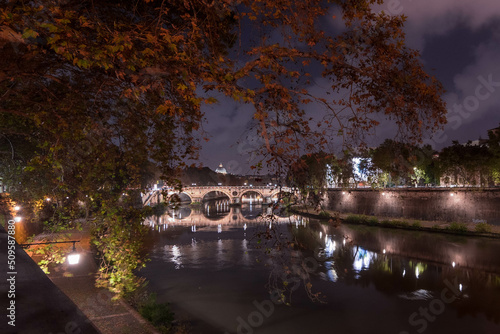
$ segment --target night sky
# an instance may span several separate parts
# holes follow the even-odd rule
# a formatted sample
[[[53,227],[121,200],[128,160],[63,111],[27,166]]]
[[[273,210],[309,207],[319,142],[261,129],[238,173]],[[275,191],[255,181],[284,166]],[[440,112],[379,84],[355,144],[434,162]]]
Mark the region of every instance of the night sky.
[[[388,0],[385,4],[373,10],[378,11],[383,10],[392,14],[404,13],[407,17],[405,28],[407,36],[407,45],[420,51],[427,72],[437,77],[442,83],[446,91],[443,97],[448,107],[448,123],[442,131],[423,141],[438,149],[451,144],[452,140],[463,142],[487,137],[487,130],[498,126],[500,122],[500,0]],[[200,156],[201,163],[215,169],[220,162],[231,172],[237,174],[254,174],[249,167],[259,159],[250,152],[259,144],[254,132],[248,132],[251,122],[253,109],[247,105],[242,105],[222,97],[219,104],[205,108],[207,121],[203,128],[209,135],[210,141],[203,144]],[[385,139],[394,137],[394,128],[389,125],[380,125],[372,142],[374,146]]]

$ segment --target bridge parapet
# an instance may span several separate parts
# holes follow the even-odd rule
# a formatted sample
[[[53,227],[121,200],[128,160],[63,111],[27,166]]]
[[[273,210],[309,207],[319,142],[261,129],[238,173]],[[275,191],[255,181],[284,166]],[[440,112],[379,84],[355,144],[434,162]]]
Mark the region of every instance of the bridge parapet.
[[[231,199],[232,203],[241,203],[241,199],[244,194],[250,192],[254,192],[260,195],[266,203],[270,203],[273,197],[282,192],[293,192],[293,189],[287,187],[259,186],[252,186],[249,185],[245,186],[188,186],[183,188],[181,192],[173,191],[168,191],[168,195],[179,194],[184,194],[188,196],[192,202],[201,202],[208,193],[215,192],[219,192],[224,193],[227,197]],[[148,205],[163,202],[163,197],[161,194],[161,190],[157,190],[143,195],[143,201],[144,205]]]

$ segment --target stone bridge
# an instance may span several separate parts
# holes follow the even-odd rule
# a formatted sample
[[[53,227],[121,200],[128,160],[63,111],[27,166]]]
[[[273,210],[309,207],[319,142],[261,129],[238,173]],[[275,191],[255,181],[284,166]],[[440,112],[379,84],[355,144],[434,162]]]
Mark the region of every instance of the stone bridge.
[[[242,196],[250,192],[255,193],[259,196],[263,203],[271,203],[272,201],[277,199],[279,193],[293,193],[292,189],[288,187],[283,187],[281,188],[269,186],[191,186],[183,188],[182,192],[167,191],[169,196],[176,194],[180,196],[181,198],[187,196],[191,202],[202,202],[208,198],[205,198],[209,193],[216,192],[223,194],[229,198],[232,204],[237,204],[241,203]],[[144,205],[153,205],[164,201],[163,195],[161,190],[155,190],[142,195]]]

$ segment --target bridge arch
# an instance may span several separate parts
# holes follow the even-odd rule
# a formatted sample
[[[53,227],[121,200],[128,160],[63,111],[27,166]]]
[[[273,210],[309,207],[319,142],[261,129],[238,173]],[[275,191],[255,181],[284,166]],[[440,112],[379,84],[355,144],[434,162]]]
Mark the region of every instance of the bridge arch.
[[[178,192],[179,198],[181,194],[183,194],[187,196],[191,202],[193,202],[193,198],[192,197],[188,192],[183,191],[179,193]]]
[[[206,191],[201,193],[200,198],[202,202],[206,195],[212,192],[218,192],[222,193],[228,197],[231,200],[233,197],[229,191],[225,189],[209,189]]]
[[[245,194],[249,192],[255,193],[259,194],[263,199],[265,196],[262,192],[256,189],[246,189],[242,191],[241,191],[239,195],[240,198]]]

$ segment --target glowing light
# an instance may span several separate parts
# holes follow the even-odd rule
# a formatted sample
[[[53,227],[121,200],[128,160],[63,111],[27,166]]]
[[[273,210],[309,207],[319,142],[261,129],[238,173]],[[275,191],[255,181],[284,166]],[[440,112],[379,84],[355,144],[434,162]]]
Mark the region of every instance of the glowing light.
[[[341,193],[344,195],[347,193],[343,192]]]
[[[415,270],[416,277],[418,280],[419,276],[419,269],[417,266]]]
[[[405,277],[406,271],[404,269],[403,272],[402,276]]]
[[[69,264],[72,265],[78,264],[80,259],[80,254],[78,253],[72,253],[68,255],[67,259]]]
[[[20,210],[20,206],[15,206],[14,209],[15,211],[19,211]]]
[[[17,216],[14,218],[15,222],[19,222],[23,219],[19,216]]]
[[[319,235],[319,237],[322,238],[322,232],[320,230]]]
[[[450,193],[450,196],[454,196],[454,194],[452,193]]]
[[[345,237],[343,240],[343,245],[345,245],[346,241]]]
[[[245,222],[243,229],[244,227],[245,232],[247,228],[247,224]]]
[[[382,195],[385,196],[386,195],[385,192],[382,192]]]
[[[46,198],[46,201],[49,202],[51,201],[51,198]]]
[[[359,248],[359,250],[355,259],[353,263],[353,266],[354,270],[359,271],[369,268],[370,264],[371,263],[374,256],[374,253],[361,248]]]
[[[386,249],[383,249],[383,254],[386,254]]]
[[[222,225],[220,224],[218,224],[218,231],[217,229],[218,233],[220,233],[222,232]]]
[[[462,284],[459,284],[459,290],[462,292],[463,287]]]
[[[454,262],[452,262],[452,267],[455,267],[456,265],[456,263]]]

